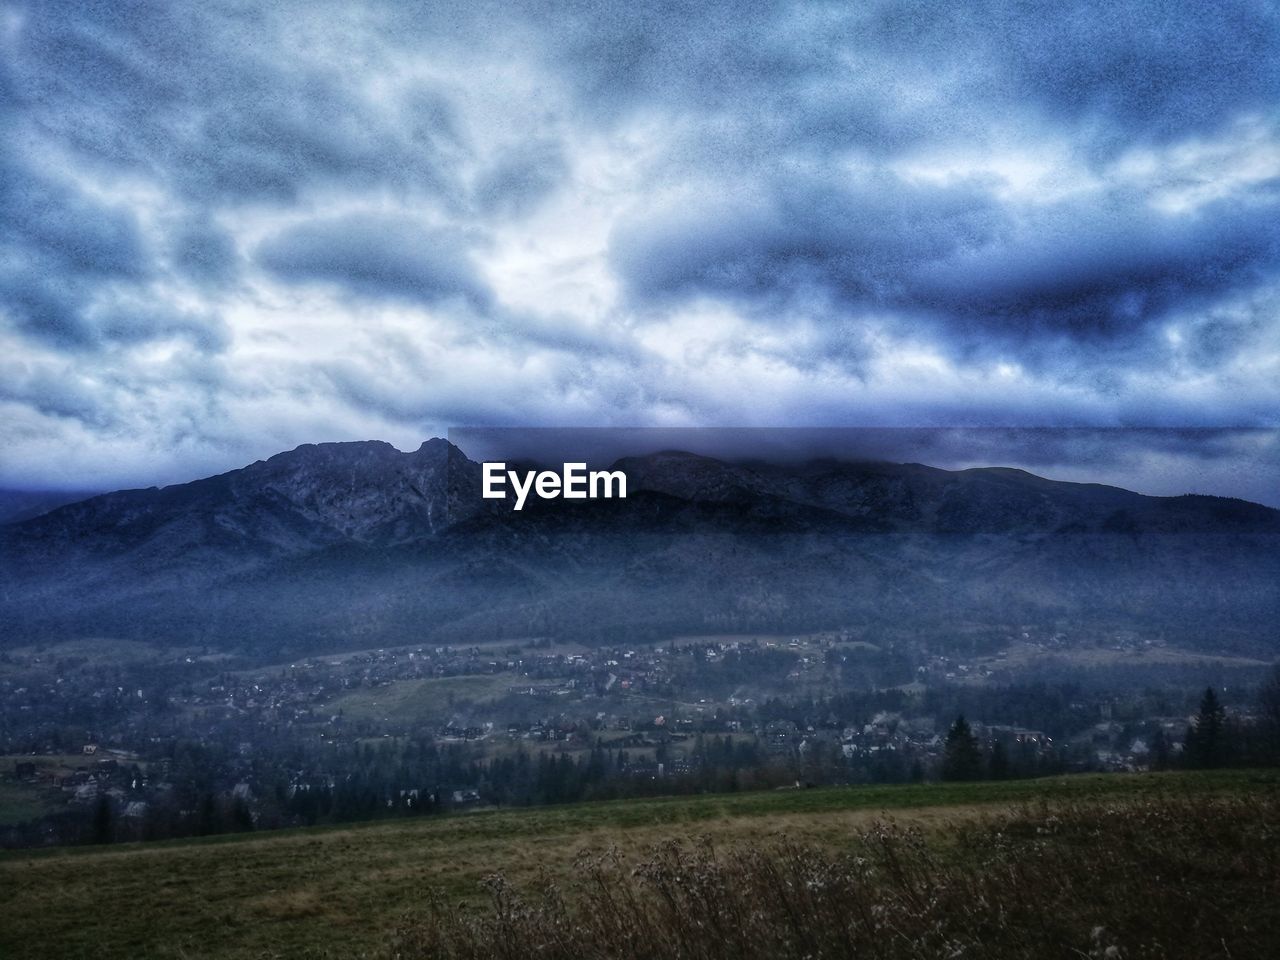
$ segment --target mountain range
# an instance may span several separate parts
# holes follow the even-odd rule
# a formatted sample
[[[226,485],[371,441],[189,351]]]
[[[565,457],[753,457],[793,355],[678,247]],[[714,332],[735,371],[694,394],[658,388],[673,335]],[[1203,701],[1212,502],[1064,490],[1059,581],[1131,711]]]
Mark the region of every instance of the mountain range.
[[[481,466],[447,441],[437,438],[408,453],[378,441],[306,445],[224,474],[185,484],[99,495],[0,527],[0,646],[89,635],[208,646],[268,656],[403,643],[556,636],[594,642],[631,641],[694,633],[783,632],[851,627],[891,636],[973,635],[1031,625],[1096,637],[1120,630],[1171,639],[1203,649],[1275,654],[1280,592],[1280,511],[1245,501],[1204,496],[1150,497],[1106,485],[1058,482],[1006,467],[949,471],[917,464],[816,460],[800,463],[732,462],[676,451],[624,458],[611,465],[629,477],[626,500],[532,501],[522,512],[481,496]]]
[[[88,499],[102,491],[29,490],[25,489],[0,489],[0,524],[15,523],[38,516],[64,505]]]

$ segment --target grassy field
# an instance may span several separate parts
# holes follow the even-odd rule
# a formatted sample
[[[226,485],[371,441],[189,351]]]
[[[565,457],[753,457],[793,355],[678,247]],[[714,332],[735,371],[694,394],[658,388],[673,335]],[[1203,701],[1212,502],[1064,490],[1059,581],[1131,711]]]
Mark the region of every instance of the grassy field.
[[[816,844],[835,852],[852,843],[857,830],[886,815],[945,838],[945,826],[1041,799],[1092,801],[1160,795],[1274,795],[1280,784],[1277,774],[1226,772],[1211,774],[1164,774],[1066,777],[1032,781],[799,790],[613,802],[502,811],[166,843],[12,852],[0,855],[0,957],[75,957],[238,958],[376,955],[405,912],[422,908],[432,890],[451,900],[481,900],[480,880],[498,871],[514,883],[534,883],[542,870],[568,877],[581,854],[611,848],[633,857],[670,838],[706,837],[722,848],[751,847],[773,836]]]
[[[333,700],[323,708],[326,713],[336,714],[340,709],[347,718],[409,723],[447,721],[462,703],[482,703],[499,696],[520,679],[514,674],[502,673],[491,675],[473,675],[424,679],[401,680],[386,686],[353,690]]]
[[[395,928],[384,960],[775,960],[926,960],[980,956],[984,960],[1040,960],[1057,957],[1108,960],[1275,960],[1280,943],[1280,796],[1273,791],[1136,793],[987,809],[985,816],[950,817],[943,829],[884,819],[840,830],[839,841],[767,837],[730,846],[702,839],[664,841],[641,855],[606,853],[583,856],[569,875],[556,870],[531,883],[495,875],[484,882],[490,901],[478,910],[436,897]]]
[[[80,754],[68,755],[0,755],[0,826],[20,823],[40,817],[65,805],[66,798],[57,786],[45,780],[37,782],[17,781],[8,776],[18,762],[32,762],[43,777],[64,776],[75,770],[77,766],[93,762],[95,758]]]
[[[54,800],[49,791],[29,784],[4,780],[0,780],[0,825],[17,824],[40,817],[54,809]]]

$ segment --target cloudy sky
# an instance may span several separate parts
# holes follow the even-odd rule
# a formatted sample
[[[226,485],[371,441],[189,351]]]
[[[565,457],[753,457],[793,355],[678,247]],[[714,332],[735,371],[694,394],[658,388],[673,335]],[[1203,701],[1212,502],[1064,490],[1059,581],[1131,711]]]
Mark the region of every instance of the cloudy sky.
[[[408,449],[454,425],[787,425],[1243,428],[1280,427],[1280,22],[1273,3],[691,3],[226,3],[0,2],[0,485],[104,487],[187,480],[314,440],[382,438]],[[1124,455],[1147,464],[1147,487],[1261,495],[1257,474],[1240,456],[1279,460],[1275,431],[1114,431],[1113,436],[1162,438]]]

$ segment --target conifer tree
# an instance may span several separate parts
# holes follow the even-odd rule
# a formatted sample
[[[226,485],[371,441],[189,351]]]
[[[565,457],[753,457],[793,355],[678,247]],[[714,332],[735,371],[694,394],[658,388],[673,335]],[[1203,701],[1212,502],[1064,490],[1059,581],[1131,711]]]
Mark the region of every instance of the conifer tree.
[[[950,728],[946,740],[942,776],[944,780],[962,781],[980,779],[982,770],[982,757],[978,742],[965,718],[960,714]]]
[[[93,839],[95,843],[103,844],[112,842],[114,830],[114,820],[113,811],[110,800],[105,794],[99,794],[95,806],[93,818]]]
[[[1261,743],[1261,756],[1264,761],[1274,764],[1280,764],[1280,664],[1276,664],[1259,691],[1259,708]]]
[[[1226,762],[1228,749],[1225,711],[1212,687],[1207,687],[1202,698],[1198,714],[1187,734],[1184,752],[1187,766],[1199,769],[1207,769],[1222,766]]]
[[[1002,742],[998,740],[992,745],[988,763],[988,770],[990,779],[997,780],[1009,778],[1009,763],[1007,753]]]

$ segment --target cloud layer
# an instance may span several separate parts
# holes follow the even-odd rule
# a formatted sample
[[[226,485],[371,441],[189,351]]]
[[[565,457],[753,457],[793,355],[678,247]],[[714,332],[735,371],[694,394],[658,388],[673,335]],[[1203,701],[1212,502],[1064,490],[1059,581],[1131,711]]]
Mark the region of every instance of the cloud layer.
[[[0,445],[0,485],[102,486],[185,479],[311,440],[382,437],[409,448],[454,424],[511,424],[1278,427],[1280,410],[1280,21],[1273,6],[1249,2],[993,4],[605,3],[45,3],[0,6]],[[1161,451],[1159,470],[1201,477],[1203,434],[1179,435],[1185,458]]]

